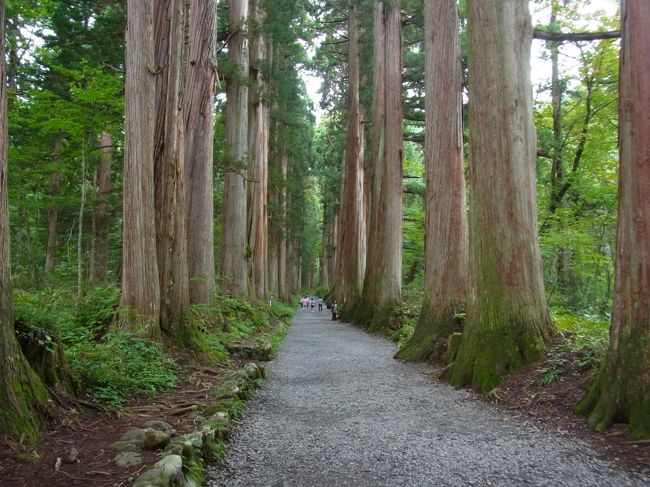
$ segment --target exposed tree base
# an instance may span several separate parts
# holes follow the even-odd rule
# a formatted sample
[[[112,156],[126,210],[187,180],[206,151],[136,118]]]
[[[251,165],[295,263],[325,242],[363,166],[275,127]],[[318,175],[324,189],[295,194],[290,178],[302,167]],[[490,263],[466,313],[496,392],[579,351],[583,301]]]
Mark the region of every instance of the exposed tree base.
[[[606,431],[613,423],[627,423],[631,434],[635,438],[650,438],[650,397],[641,384],[640,375],[631,368],[613,367],[609,357],[591,381],[584,398],[575,409],[577,413],[588,417],[589,425],[598,431]]]
[[[462,331],[462,319],[453,311],[447,311],[435,316],[423,310],[420,315],[414,334],[404,346],[396,353],[395,357],[399,359],[411,361],[440,362],[447,355],[448,347],[448,338],[453,334]]]
[[[542,358],[546,350],[545,337],[535,332],[538,328],[535,324],[527,323],[511,323],[506,327],[502,326],[489,328],[482,327],[479,333],[469,334],[465,333],[456,356],[450,367],[445,373],[443,377],[453,384],[461,387],[468,386],[477,392],[486,393],[497,387],[506,375],[515,371],[524,365]]]
[[[178,329],[173,338],[175,344],[189,350],[194,353],[198,360],[209,365],[217,365],[226,362],[228,358],[228,353],[225,348],[219,349],[209,343],[209,334],[201,330],[201,317],[196,317],[187,320],[184,326]]]
[[[35,442],[38,438],[41,426],[41,419],[49,411],[47,390],[37,375],[29,366],[23,355],[19,353],[11,357],[6,357],[6,368],[11,370],[4,370],[4,376],[0,381],[2,388],[0,392],[0,433],[9,435],[19,439],[23,439],[30,443]],[[11,383],[5,382],[10,378]]]
[[[71,394],[79,392],[79,384],[72,375],[65,359],[63,349],[58,343],[53,330],[32,329],[18,320],[15,325],[19,345],[26,360],[31,368],[41,380],[44,385],[60,392]]]
[[[375,309],[371,319],[368,323],[368,330],[372,332],[378,332],[387,334],[393,331],[399,330],[403,324],[402,320],[403,318],[401,303],[395,302],[390,302],[378,307]]]

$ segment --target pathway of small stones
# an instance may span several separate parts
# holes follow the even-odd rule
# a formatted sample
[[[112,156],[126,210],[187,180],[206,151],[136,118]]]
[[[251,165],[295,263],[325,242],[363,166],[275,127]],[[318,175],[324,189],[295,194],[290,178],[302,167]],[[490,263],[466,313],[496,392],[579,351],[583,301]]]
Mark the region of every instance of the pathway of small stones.
[[[267,366],[268,381],[247,404],[240,424],[233,433],[227,457],[224,462],[209,468],[207,486],[283,487],[340,486],[603,486],[650,485],[650,480],[631,475],[598,458],[586,444],[550,433],[497,412],[468,391],[458,390],[427,377],[423,366],[393,360],[394,346],[382,338],[371,335],[346,323],[331,321],[329,312],[298,312],[278,357]]]

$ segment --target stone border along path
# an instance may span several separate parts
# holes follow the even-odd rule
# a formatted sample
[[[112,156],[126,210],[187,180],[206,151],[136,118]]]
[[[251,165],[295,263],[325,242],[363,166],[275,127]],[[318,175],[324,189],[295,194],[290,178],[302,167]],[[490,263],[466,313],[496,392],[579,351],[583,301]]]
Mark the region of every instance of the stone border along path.
[[[298,312],[277,359],[267,365],[267,382],[246,405],[240,424],[234,428],[226,460],[208,468],[206,485],[210,487],[367,486],[605,486],[650,485],[648,479],[629,474],[602,460],[583,442],[559,436],[501,414],[466,390],[459,390],[428,378],[422,365],[402,363],[393,359],[394,345],[345,323],[331,321],[329,312]]]

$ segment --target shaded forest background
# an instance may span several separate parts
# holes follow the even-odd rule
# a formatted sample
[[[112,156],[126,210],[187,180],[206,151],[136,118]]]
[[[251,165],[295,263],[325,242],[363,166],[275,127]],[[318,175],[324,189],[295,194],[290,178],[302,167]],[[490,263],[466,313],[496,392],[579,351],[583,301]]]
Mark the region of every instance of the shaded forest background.
[[[62,354],[94,400],[119,404],[144,386],[151,393],[174,385],[173,365],[168,356],[145,339],[115,330],[123,279],[124,95],[125,72],[124,39],[126,8],[124,2],[111,0],[39,1],[5,1],[9,129],[9,200],[12,269],[17,332],[37,357],[45,350]],[[341,260],[337,258],[344,232],[352,232],[341,220],[351,130],[350,12],[357,12],[357,100],[358,149],[372,155],[375,52],[373,2],[275,0],[264,3],[264,16],[250,20],[248,39],[262,38],[271,49],[244,71],[232,58],[232,44],[239,31],[229,19],[228,5],[218,5],[215,56],[217,74],[214,113],[212,191],[214,215],[213,237],[215,297],[209,302],[193,302],[188,320],[197,329],[216,329],[201,349],[218,361],[228,356],[223,344],[248,334],[272,314],[287,315],[280,303],[267,308],[268,300],[296,304],[296,295],[309,292],[338,300],[344,311],[353,309],[351,293],[341,288]],[[558,40],[554,33],[619,30],[619,17],[587,9],[588,1],[537,0],[530,3],[537,20],[535,36],[548,66],[548,83],[535,87],[534,120],[537,131],[536,189],[538,226],[546,297],[555,325],[589,364],[597,364],[607,350],[614,290],[618,169],[618,76],[620,39]],[[403,124],[396,129],[403,136],[401,302],[386,311],[387,320],[375,326],[403,345],[412,336],[422,306],[425,281],[425,60],[423,3],[415,0],[403,0],[397,16],[401,31]],[[268,109],[268,188],[261,189],[266,213],[264,258],[255,264],[259,252],[250,240],[245,243],[246,290],[236,292],[224,275],[224,256],[233,221],[225,204],[229,176],[245,173],[248,164],[229,142],[227,90],[235,82],[249,87],[249,96]],[[463,127],[468,126],[468,58],[467,5],[459,3]],[[320,110],[325,114],[317,121],[301,75],[309,70],[322,79]],[[120,358],[135,371],[146,362],[152,375],[119,383],[128,373],[109,375],[117,351],[133,356]],[[466,127],[462,133],[465,175],[469,181],[469,141]],[[371,175],[372,156],[356,160]],[[251,188],[260,181],[249,171],[246,177]],[[377,268],[382,259],[366,263]]]

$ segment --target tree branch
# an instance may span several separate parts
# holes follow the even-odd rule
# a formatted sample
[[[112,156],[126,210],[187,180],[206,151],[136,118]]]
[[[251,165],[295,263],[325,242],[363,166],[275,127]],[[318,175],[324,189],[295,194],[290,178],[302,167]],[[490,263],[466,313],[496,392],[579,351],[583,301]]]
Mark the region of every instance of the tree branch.
[[[593,32],[558,33],[538,29],[535,29],[532,38],[550,41],[565,42],[572,42],[589,41],[620,38],[621,36],[621,31]]]

